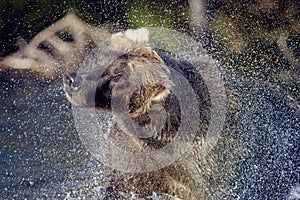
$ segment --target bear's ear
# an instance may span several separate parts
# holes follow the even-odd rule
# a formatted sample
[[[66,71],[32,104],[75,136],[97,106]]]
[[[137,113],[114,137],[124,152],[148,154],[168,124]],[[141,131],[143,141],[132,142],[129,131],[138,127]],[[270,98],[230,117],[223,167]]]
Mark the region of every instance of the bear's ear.
[[[143,48],[138,48],[128,53],[128,55],[144,57],[145,58],[152,60],[153,64],[155,63],[156,64],[163,64],[164,66],[164,62],[161,58],[157,53],[158,52],[154,51],[151,47],[141,47]]]

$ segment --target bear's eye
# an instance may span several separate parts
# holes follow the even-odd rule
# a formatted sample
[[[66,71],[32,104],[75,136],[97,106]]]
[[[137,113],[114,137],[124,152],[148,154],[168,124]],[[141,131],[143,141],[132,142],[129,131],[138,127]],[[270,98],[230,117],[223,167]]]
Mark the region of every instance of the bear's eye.
[[[115,75],[112,79],[112,81],[117,82],[122,78],[122,75]]]
[[[126,62],[122,62],[121,61],[120,66],[116,67],[113,71],[114,75],[115,74],[125,73],[127,70],[127,68],[128,64]]]

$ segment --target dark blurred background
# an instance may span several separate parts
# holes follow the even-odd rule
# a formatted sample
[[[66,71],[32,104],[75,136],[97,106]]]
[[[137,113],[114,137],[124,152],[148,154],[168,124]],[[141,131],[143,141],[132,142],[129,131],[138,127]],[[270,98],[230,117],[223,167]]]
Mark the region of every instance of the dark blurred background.
[[[174,1],[170,0],[158,1],[151,1],[145,0],[141,1],[121,0],[105,0],[97,1],[89,0],[85,1],[69,0],[64,1],[50,0],[17,0],[13,1],[3,0],[0,3],[0,46],[2,47],[0,50],[0,56],[5,56],[17,50],[16,39],[19,35],[27,41],[28,41],[42,30],[71,11],[80,17],[84,21],[93,25],[99,25],[108,23],[124,27],[151,26],[164,26],[178,28],[186,27],[188,23],[188,4],[187,0],[178,0]]]
[[[143,0],[139,1],[133,0],[102,0],[95,1],[89,0],[85,1],[69,0],[62,1],[54,0],[2,0],[0,3],[0,47],[0,56],[4,56],[16,50],[16,39],[19,35],[27,41],[39,32],[45,28],[71,11],[78,15],[81,19],[90,24],[95,25],[100,25],[106,23],[111,23],[126,27],[155,26],[161,26],[189,32],[191,17],[191,12],[189,6],[192,1],[184,0]],[[241,52],[254,42],[261,41],[266,41],[270,44],[276,40],[281,32],[285,31],[288,35],[289,42],[291,46],[291,50],[299,57],[299,44],[300,4],[298,0],[291,1],[273,0],[251,0],[247,1],[225,0],[214,0],[210,1],[201,1],[205,7],[209,30],[215,35],[217,40],[221,41],[226,44],[229,49],[235,52]]]
[[[204,12],[201,16],[205,18],[204,23],[199,25],[205,27],[200,35],[204,45],[211,54],[222,63],[229,72],[236,73],[246,77],[256,77],[261,78],[284,87],[294,97],[299,100],[297,92],[299,88],[298,80],[300,64],[300,4],[298,0],[250,0],[246,1],[228,0],[217,0],[207,1],[203,0]],[[193,0],[138,0],[102,0],[95,1],[89,0],[85,1],[69,0],[1,0],[0,5],[0,58],[17,51],[17,38],[21,37],[28,43],[36,34],[71,11],[88,23],[94,25],[108,24],[124,28],[133,28],[145,26],[159,26],[173,29],[190,34],[194,34],[192,26],[201,19],[192,19],[191,7]],[[287,47],[284,51],[277,46],[283,36]]]

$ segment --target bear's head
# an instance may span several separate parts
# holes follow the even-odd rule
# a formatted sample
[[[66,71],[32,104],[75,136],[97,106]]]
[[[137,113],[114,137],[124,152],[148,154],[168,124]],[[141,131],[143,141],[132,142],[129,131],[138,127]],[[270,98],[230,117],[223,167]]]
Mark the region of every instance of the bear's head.
[[[68,99],[73,105],[80,106],[89,107],[93,106],[100,109],[111,110],[111,104],[112,98],[121,98],[128,102],[129,102],[129,111],[132,118],[135,118],[144,114],[148,111],[152,103],[162,101],[169,95],[172,84],[169,78],[170,71],[158,54],[150,47],[139,47],[118,57],[107,66],[98,66],[92,71],[79,73],[73,72],[64,77],[64,90]]]

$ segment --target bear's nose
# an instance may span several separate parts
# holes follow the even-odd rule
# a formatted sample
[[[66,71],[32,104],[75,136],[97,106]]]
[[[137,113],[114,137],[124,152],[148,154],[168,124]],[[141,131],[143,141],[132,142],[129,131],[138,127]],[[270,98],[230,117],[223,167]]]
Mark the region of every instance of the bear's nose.
[[[79,89],[80,85],[81,85],[82,79],[80,76],[78,76],[76,72],[72,72],[64,76],[64,80],[63,81],[66,86],[71,87],[74,91],[75,89],[75,91]]]

